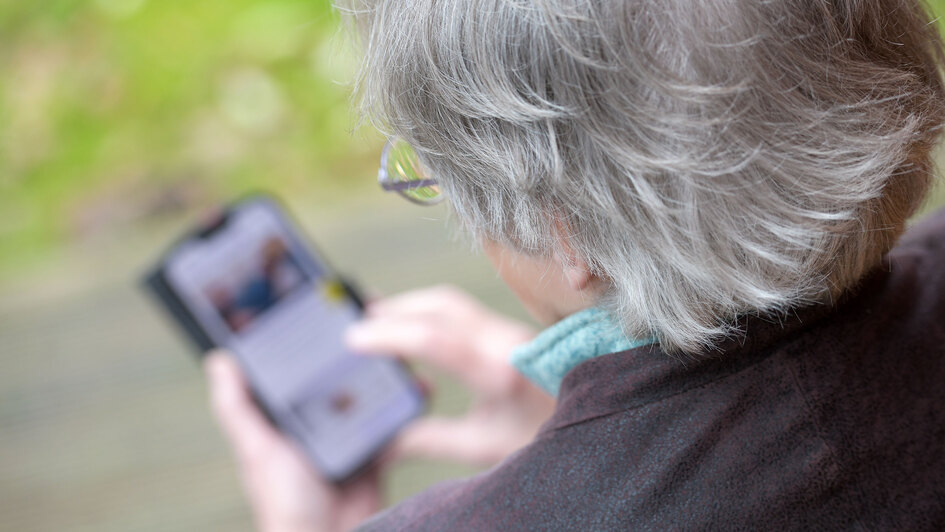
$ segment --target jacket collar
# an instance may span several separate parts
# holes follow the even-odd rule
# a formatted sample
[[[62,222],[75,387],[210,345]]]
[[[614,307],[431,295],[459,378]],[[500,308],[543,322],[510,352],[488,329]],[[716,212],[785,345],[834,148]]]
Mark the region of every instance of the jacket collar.
[[[656,339],[650,338],[638,340],[628,338],[607,312],[597,307],[591,307],[567,317],[543,331],[529,343],[514,349],[509,362],[528,379],[553,396],[557,396],[562,381],[567,373],[580,363],[602,355],[619,352],[654,343]]]
[[[693,356],[668,355],[656,342],[637,346],[621,351],[587,358],[573,366],[562,379],[555,412],[540,430],[540,434],[613,413],[642,407],[739,372],[767,359],[772,354],[786,347],[795,347],[796,352],[810,352],[811,346],[801,343],[810,341],[803,333],[835,320],[840,313],[854,313],[869,307],[888,290],[889,267],[887,263],[862,280],[859,288],[835,305],[818,304],[794,310],[782,316],[745,316],[737,320],[738,334],[719,342],[715,348]]]

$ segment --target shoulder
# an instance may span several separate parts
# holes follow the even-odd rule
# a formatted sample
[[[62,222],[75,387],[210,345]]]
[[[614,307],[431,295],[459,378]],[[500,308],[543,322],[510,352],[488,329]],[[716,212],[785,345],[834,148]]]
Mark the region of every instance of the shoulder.
[[[902,252],[909,250],[926,250],[933,253],[945,253],[945,217],[945,207],[918,220],[902,237],[893,253]]]
[[[935,212],[922,218],[916,222],[904,233],[895,246],[889,253],[886,260],[890,267],[890,271],[895,275],[921,276],[925,282],[945,282],[945,269],[941,264],[945,259],[945,207]]]
[[[908,230],[886,257],[884,268],[863,280],[860,287],[823,321],[782,349],[790,371],[816,429],[816,437],[825,443],[835,458],[837,487],[856,502],[859,522],[881,529],[922,529],[934,521],[939,527],[945,519],[945,490],[939,481],[945,473],[945,441],[941,427],[945,427],[945,411],[938,407],[945,400],[945,310],[945,208],[925,217]]]

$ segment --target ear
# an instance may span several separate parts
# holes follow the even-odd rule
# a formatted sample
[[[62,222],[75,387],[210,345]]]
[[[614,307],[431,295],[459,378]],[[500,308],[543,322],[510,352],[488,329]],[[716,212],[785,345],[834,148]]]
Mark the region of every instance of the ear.
[[[570,288],[576,291],[583,291],[588,288],[596,277],[589,270],[585,262],[579,258],[571,256],[569,259],[568,264],[564,265],[564,270],[565,276],[569,284]]]
[[[569,232],[566,225],[560,218],[556,217],[554,222],[558,236],[558,242],[561,252],[562,270],[571,289],[577,292],[583,291],[589,287],[596,278],[590,271],[584,259],[575,253],[569,243]]]

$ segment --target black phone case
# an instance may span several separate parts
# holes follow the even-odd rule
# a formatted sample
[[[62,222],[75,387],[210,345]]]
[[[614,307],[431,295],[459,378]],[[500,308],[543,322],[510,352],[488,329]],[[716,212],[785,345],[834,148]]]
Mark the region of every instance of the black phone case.
[[[152,296],[157,299],[161,306],[177,324],[180,330],[191,342],[196,348],[201,358],[205,352],[217,347],[168,283],[165,276],[163,262],[160,267],[148,273],[143,280],[143,285]]]
[[[172,320],[195,348],[199,357],[217,346],[210,336],[200,324],[167,280],[165,268],[168,258],[174,249],[186,242],[210,233],[225,224],[234,206],[230,206],[213,219],[184,234],[181,238],[172,243],[162,255],[156,267],[146,273],[142,279],[141,284],[144,289],[172,319]],[[275,201],[267,195],[260,195],[270,201]]]
[[[155,298],[162,308],[166,311],[197,350],[200,356],[217,346],[177,294],[167,280],[165,273],[165,265],[169,252],[184,242],[207,235],[226,223],[230,213],[245,202],[260,200],[272,203],[285,217],[285,209],[279,200],[267,193],[254,193],[246,196],[231,205],[208,223],[184,235],[180,240],[176,241],[162,257],[157,267],[147,273],[142,280],[142,284],[148,293]],[[346,293],[359,309],[364,310],[364,303],[353,283],[341,277],[334,276],[337,281],[341,283]],[[319,261],[330,271],[334,271],[322,256]],[[315,247],[300,235],[298,235],[310,249]]]

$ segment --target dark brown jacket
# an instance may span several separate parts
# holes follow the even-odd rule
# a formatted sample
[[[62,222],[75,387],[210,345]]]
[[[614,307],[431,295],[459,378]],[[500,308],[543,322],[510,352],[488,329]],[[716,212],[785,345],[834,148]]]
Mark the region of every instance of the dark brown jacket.
[[[653,346],[598,357],[578,365],[564,378],[556,411],[533,442],[491,470],[468,479],[441,484],[383,513],[364,525],[364,530],[502,530],[945,530],[945,214],[943,210],[905,235],[880,270],[865,278],[856,292],[834,307],[806,308],[781,321],[752,318],[744,320],[745,338],[722,345],[722,356],[680,363]]]

